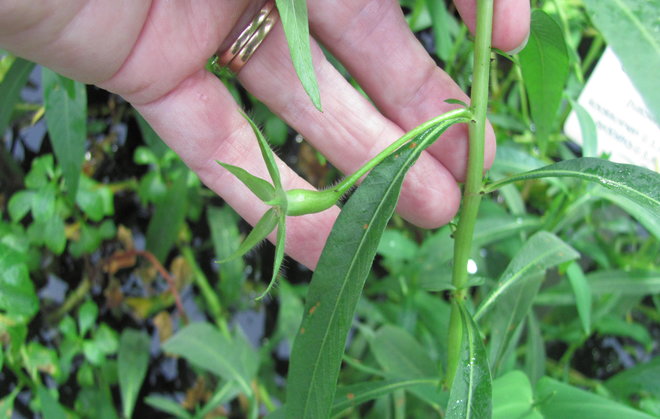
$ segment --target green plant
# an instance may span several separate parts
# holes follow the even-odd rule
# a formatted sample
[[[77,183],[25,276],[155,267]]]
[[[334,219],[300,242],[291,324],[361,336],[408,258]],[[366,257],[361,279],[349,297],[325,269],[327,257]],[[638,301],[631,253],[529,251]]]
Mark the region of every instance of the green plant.
[[[427,35],[432,26],[436,57],[464,89],[473,81],[471,105],[434,119],[406,134],[354,174],[322,191],[283,191],[266,137],[283,147],[286,127],[253,98],[240,94],[234,80],[224,80],[264,128],[265,136],[252,124],[273,183],[221,162],[271,208],[243,241],[237,215],[213,196],[143,121],[121,103],[95,105],[83,86],[46,71],[43,105],[25,104],[19,95],[34,65],[7,55],[0,62],[0,132],[32,125],[44,111],[54,156],[40,151],[24,169],[1,144],[0,157],[9,177],[1,179],[0,260],[0,389],[0,417],[16,409],[46,417],[125,417],[164,414],[182,418],[225,417],[371,417],[647,417],[660,415],[658,336],[660,293],[660,176],[650,170],[610,162],[596,153],[595,123],[576,103],[577,94],[606,41],[616,49],[639,87],[652,82],[654,65],[639,66],[639,58],[656,63],[658,41],[651,30],[657,6],[635,0],[615,3],[565,0],[536,1],[529,44],[518,56],[489,50],[491,1],[479,0],[479,27],[474,45],[454,14],[437,1],[403,1],[411,28]],[[450,225],[432,232],[413,228],[393,213],[403,178],[422,151],[452,123],[469,123],[471,154],[461,213]],[[346,200],[310,283],[281,275],[286,217],[320,211],[334,204],[367,175]],[[278,2],[297,72],[317,108],[321,103],[308,56],[305,1]],[[571,106],[577,109],[587,142],[577,160],[559,129]],[[482,140],[487,111],[498,136],[498,157],[484,179]],[[107,120],[129,122],[141,133],[142,145],[123,144],[110,136]],[[276,254],[247,252],[277,227]],[[69,286],[61,302],[49,302],[48,284],[59,277]],[[243,327],[245,314],[268,317],[262,332]],[[130,174],[116,178],[95,161],[118,162]],[[651,111],[657,113],[657,91],[642,87]],[[176,364],[175,381],[161,373]],[[271,295],[255,303],[254,295]]]

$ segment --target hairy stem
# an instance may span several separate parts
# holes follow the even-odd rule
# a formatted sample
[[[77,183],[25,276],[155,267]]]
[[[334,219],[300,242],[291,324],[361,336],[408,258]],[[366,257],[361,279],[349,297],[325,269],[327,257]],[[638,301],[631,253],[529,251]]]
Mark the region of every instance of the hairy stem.
[[[467,176],[464,188],[464,193],[458,226],[455,234],[454,261],[452,276],[452,282],[455,288],[453,297],[460,301],[466,299],[468,277],[467,266],[472,244],[473,233],[481,198],[480,190],[482,185],[484,164],[484,150],[488,97],[489,67],[491,51],[492,18],[493,12],[493,0],[477,0],[477,21],[475,37],[474,67],[470,109],[474,117],[469,125],[469,150]],[[450,316],[448,362],[446,384],[451,387],[458,365],[462,336],[462,327],[457,305],[453,304]]]
[[[345,193],[363,176],[390,155],[418,135],[434,126],[441,121],[457,120],[454,122],[462,122],[467,118],[471,118],[471,114],[470,110],[463,108],[454,110],[450,111],[432,119],[422,124],[410,131],[390,145],[373,158],[366,163],[359,169],[334,187],[333,190],[341,194]]]

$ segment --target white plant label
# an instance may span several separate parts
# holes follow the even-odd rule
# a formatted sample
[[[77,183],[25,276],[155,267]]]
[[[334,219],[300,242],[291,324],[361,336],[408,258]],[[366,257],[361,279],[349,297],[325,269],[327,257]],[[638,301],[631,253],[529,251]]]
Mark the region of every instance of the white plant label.
[[[581,94],[578,102],[590,115],[596,126],[598,145],[598,154],[607,153],[612,161],[643,166],[655,171],[660,171],[660,127],[636,90],[613,51],[608,47],[604,52]],[[564,126],[564,131],[567,136],[578,144],[583,145],[581,128],[576,113],[572,111]]]

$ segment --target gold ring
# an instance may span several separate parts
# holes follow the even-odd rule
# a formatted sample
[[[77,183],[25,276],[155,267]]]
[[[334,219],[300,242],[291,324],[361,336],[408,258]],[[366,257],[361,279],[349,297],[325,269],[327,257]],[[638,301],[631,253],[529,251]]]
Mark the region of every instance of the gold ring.
[[[239,72],[266,37],[279,18],[279,14],[275,6],[274,0],[268,0],[249,24],[227,50],[218,55],[218,64],[223,67],[228,67],[235,75]]]

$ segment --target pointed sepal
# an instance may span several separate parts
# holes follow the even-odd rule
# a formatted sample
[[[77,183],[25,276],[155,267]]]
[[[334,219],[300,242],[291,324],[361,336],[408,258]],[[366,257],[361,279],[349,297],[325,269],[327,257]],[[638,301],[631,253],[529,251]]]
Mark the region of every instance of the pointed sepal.
[[[246,186],[258,197],[265,202],[271,201],[276,198],[275,188],[270,183],[263,179],[255,176],[251,174],[242,168],[225,163],[216,160],[216,162],[231,173],[237,178]]]
[[[237,258],[242,256],[257,245],[263,240],[274,230],[278,222],[278,209],[272,208],[267,211],[257,223],[252,230],[234,253],[225,259],[218,261],[218,263],[223,263]]]
[[[267,295],[276,283],[280,268],[284,258],[286,230],[286,216],[283,212],[279,217],[277,237],[273,269],[273,274],[270,282],[266,290],[255,300],[261,300]]]

